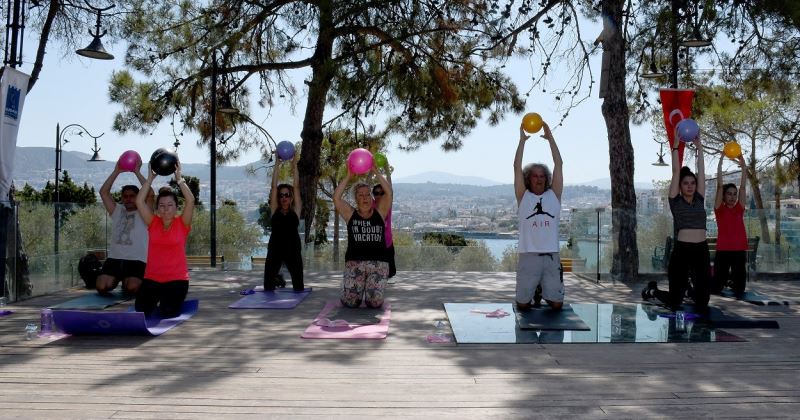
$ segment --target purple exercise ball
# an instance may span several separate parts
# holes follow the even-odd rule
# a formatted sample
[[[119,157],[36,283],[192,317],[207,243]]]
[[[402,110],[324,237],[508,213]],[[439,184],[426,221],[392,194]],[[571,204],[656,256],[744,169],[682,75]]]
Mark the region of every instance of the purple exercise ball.
[[[680,140],[686,142],[693,142],[697,137],[699,133],[699,127],[696,121],[692,119],[688,118],[680,121],[677,126],[678,135]]]
[[[285,161],[290,160],[294,157],[295,151],[295,147],[291,142],[287,141],[282,141],[276,145],[276,152],[279,158]]]

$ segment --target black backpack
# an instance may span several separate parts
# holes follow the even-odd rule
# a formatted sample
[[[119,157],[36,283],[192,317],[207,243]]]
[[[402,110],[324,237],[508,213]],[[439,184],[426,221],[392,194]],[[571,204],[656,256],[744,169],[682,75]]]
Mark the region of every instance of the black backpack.
[[[102,264],[98,258],[94,253],[88,253],[79,260],[78,269],[78,273],[85,284],[87,289],[96,289],[96,280],[101,271]]]

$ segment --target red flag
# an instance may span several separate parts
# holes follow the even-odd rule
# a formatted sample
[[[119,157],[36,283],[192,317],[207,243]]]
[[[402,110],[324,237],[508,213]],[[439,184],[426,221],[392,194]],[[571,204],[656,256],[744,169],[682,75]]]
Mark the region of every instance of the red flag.
[[[694,91],[689,89],[683,89],[661,88],[660,94],[667,137],[669,147],[672,149],[675,126],[680,120],[691,117],[693,97],[694,97]],[[679,164],[682,164],[685,146],[683,142],[679,142]]]

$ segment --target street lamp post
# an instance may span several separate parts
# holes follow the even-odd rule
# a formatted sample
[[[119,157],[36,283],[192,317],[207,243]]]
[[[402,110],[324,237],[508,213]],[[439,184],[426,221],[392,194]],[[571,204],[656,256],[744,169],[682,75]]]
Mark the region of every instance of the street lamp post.
[[[600,207],[595,209],[597,214],[597,221],[596,244],[596,256],[597,260],[596,269],[596,275],[597,283],[601,282],[600,281],[600,258],[601,254],[600,249],[601,223],[600,225],[600,213],[604,212],[604,208]]]
[[[217,88],[217,70],[216,49],[212,53],[212,67],[211,110],[211,139],[209,147],[210,149],[210,242],[210,267],[216,267],[217,244],[216,232],[217,234],[216,223],[216,167],[217,161],[216,138]]]
[[[84,132],[88,137],[92,138],[94,143],[92,148],[93,156],[86,161],[93,162],[98,162],[103,161],[99,155],[100,149],[96,141],[105,134],[103,133],[97,136],[93,135],[80,124],[70,124],[61,129],[57,122],[56,132],[55,165],[55,186],[54,213],[54,238],[55,278],[57,282],[60,268],[59,259],[60,223],[60,211],[59,207],[60,203],[59,177],[61,170],[62,146],[70,141],[66,135],[73,134],[83,138]]]
[[[238,114],[239,110],[232,105],[229,94],[224,95],[225,102],[219,106],[217,96],[217,81],[218,75],[217,52],[215,49],[212,53],[211,105],[210,114],[211,122],[210,126],[211,132],[211,140],[209,145],[210,153],[210,210],[209,214],[210,218],[209,222],[210,232],[210,267],[216,267],[217,244],[216,197],[216,184],[217,150],[216,137],[217,125],[216,121],[217,113],[232,114]],[[226,81],[223,75],[223,84]]]

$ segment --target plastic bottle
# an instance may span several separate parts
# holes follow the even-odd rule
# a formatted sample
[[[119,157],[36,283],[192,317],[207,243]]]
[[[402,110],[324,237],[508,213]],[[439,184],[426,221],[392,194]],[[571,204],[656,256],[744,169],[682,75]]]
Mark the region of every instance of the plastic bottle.
[[[37,337],[38,327],[35,323],[28,323],[25,329],[26,335],[26,340],[32,340]]]
[[[54,326],[53,313],[50,308],[42,308],[40,316],[40,327],[41,335],[46,336],[50,336],[53,332]]]

